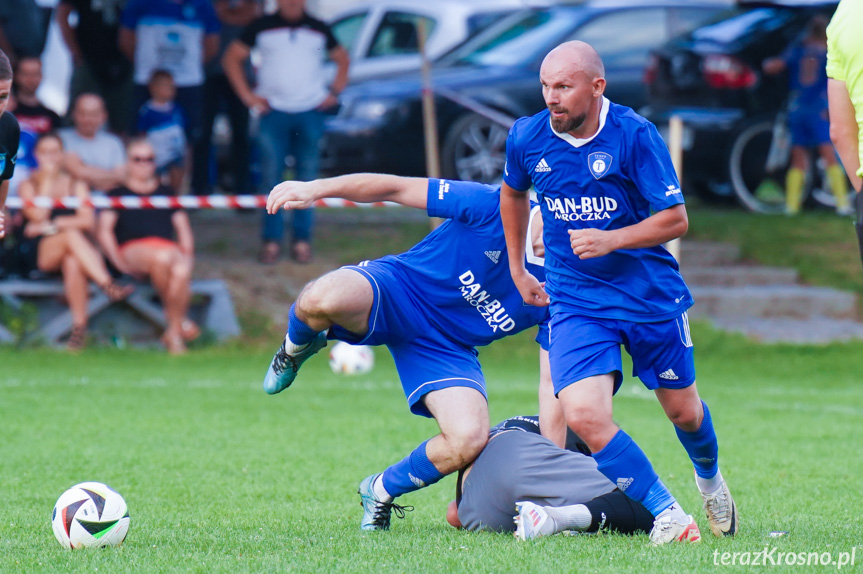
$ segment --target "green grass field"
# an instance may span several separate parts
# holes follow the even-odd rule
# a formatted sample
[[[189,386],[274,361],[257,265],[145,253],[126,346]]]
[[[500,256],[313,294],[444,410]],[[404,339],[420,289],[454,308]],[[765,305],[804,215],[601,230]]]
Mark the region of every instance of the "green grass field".
[[[307,363],[293,388],[272,398],[259,389],[272,349],[247,346],[203,349],[178,359],[155,352],[92,349],[76,357],[56,351],[0,349],[1,478],[4,503],[0,508],[0,572],[341,572],[461,572],[702,571],[713,569],[716,552],[758,552],[776,546],[778,552],[850,552],[856,547],[856,571],[863,562],[863,525],[860,518],[863,430],[863,345],[854,344],[819,347],[761,346],[696,325],[694,331],[700,391],[711,407],[720,439],[720,461],[738,504],[742,531],[735,540],[710,537],[687,457],[653,397],[629,377],[615,402],[616,418],[642,446],[673,493],[697,519],[706,538],[701,545],[649,548],[646,536],[555,537],[521,545],[508,535],[454,531],[444,520],[446,504],[454,497],[454,477],[400,500],[417,508],[388,532],[360,533],[358,482],[402,457],[436,430],[433,422],[409,414],[389,354],[377,349],[377,366],[369,375],[352,378],[332,375],[322,354]],[[56,543],[49,522],[54,501],[66,488],[85,480],[104,481],[125,495],[132,518],[130,534],[121,548],[69,552]],[[510,415],[536,413],[536,347],[529,335],[505,339],[480,353],[486,371],[493,423]],[[768,537],[776,529],[790,532],[782,538]],[[775,570],[806,571],[783,565]]]

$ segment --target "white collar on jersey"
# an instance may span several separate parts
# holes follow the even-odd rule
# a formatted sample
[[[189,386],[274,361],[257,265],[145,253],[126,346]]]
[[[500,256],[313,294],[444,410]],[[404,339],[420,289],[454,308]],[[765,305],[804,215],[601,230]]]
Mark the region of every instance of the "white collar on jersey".
[[[532,241],[532,230],[535,217],[540,208],[539,204],[531,209],[527,231],[526,243],[525,248],[526,259],[528,263],[544,267],[544,257],[538,257],[535,253]]]
[[[588,138],[582,139],[577,138],[568,133],[559,133],[552,129],[554,134],[574,147],[578,148],[583,146],[591,141],[600,133],[604,126],[609,109],[610,100],[603,96],[603,99],[600,113],[598,130],[593,135]],[[549,125],[551,125],[551,119],[549,119]]]

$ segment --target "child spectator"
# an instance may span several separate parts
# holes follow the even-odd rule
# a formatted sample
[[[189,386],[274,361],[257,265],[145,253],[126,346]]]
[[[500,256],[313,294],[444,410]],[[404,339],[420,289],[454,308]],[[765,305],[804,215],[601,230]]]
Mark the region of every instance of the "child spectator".
[[[150,99],[143,104],[138,113],[137,132],[145,134],[155,150],[156,174],[175,191],[182,190],[187,164],[187,141],[185,136],[186,120],[185,113],[176,102],[176,87],[169,71],[159,69],[153,72],[148,83]]]
[[[826,67],[827,59],[827,42],[826,29],[828,22],[824,16],[816,16],[809,22],[805,36],[799,41],[791,44],[780,56],[766,60],[762,67],[767,74],[777,74],[787,70],[789,75],[790,98],[788,108],[788,125],[791,135],[791,163],[786,176],[786,214],[793,215],[800,212],[809,161],[807,149],[816,148],[826,167],[827,180],[835,198],[837,214],[849,216],[852,212],[848,196],[848,187],[846,178],[830,139],[829,128]]]

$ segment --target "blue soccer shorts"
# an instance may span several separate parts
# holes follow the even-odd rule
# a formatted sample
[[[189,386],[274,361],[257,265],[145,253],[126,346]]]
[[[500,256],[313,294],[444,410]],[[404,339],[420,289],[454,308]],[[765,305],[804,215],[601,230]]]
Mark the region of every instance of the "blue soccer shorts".
[[[360,273],[370,282],[374,296],[367,332],[360,337],[335,324],[329,331],[328,338],[342,340],[352,344],[376,346],[386,345],[393,357],[411,412],[420,416],[433,417],[421,400],[429,392],[451,387],[467,387],[476,389],[487,399],[484,379],[475,349],[450,340],[428,321],[429,309],[399,275],[396,264],[379,261],[367,261],[355,266],[342,267]]]
[[[648,389],[665,388],[685,388],[695,382],[695,371],[693,349],[689,328],[688,318],[685,312],[677,318],[662,322],[642,323],[620,320],[590,318],[566,312],[556,312],[551,317],[549,358],[555,395],[567,386],[592,376],[613,373],[615,377],[615,394],[622,383],[622,362],[620,346],[624,346],[633,360],[633,376],[638,377]]]
[[[790,113],[788,117],[788,125],[791,137],[791,141],[792,145],[805,147],[816,147],[823,144],[831,143],[829,132],[829,121],[826,108],[820,113],[817,111],[801,110]]]

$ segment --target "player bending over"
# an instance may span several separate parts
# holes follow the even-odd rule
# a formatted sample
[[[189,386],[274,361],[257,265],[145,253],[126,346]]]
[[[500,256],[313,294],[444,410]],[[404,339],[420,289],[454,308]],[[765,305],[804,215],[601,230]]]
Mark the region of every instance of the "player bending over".
[[[450,503],[446,519],[453,526],[470,530],[514,531],[517,538],[525,540],[569,530],[592,533],[601,530],[615,531],[625,534],[648,533],[655,519],[642,505],[628,498],[599,471],[586,445],[571,430],[567,433],[566,448],[562,449],[541,435],[538,416],[516,416],[503,421],[491,429],[487,445],[472,464],[459,472],[456,488],[456,500]],[[513,521],[513,508],[517,514]]]
[[[540,79],[547,110],[515,122],[507,139],[507,162],[501,194],[501,210],[514,281],[526,302],[541,306],[550,305],[551,310],[549,356],[554,389],[563,407],[567,423],[589,446],[601,472],[633,499],[643,504],[657,518],[650,536],[653,544],[700,540],[699,528],[666,488],[637,444],[612,421],[612,398],[622,380],[621,344],[633,358],[633,374],[654,391],[695,467],[696,483],[703,497],[712,532],[719,537],[737,533],[736,507],[718,466],[718,445],[710,413],[696,391],[693,351],[686,312],[693,302],[674,259],[660,244],[685,234],[688,223],[682,192],[667,149],[654,126],[628,108],[611,103],[605,96],[604,66],[594,48],[582,42],[566,42],[548,53],[541,66]],[[530,203],[526,191],[533,185],[539,197],[543,216],[547,282],[544,286],[522,263]]]
[[[361,526],[363,530],[388,530],[392,510],[404,515],[393,499],[429,485],[472,462],[488,441],[489,422],[485,383],[475,348],[540,324],[540,415],[562,421],[562,414],[551,392],[548,373],[546,309],[524,305],[510,275],[499,209],[499,188],[468,182],[368,174],[359,174],[307,182],[284,182],[273,189],[268,199],[267,211],[309,208],[317,199],[338,197],[358,202],[392,201],[406,206],[427,209],[429,215],[448,219],[408,252],[337,269],[306,285],[289,312],[288,332],[265,377],[264,390],[274,395],[292,384],[302,363],[325,346],[328,338],[364,345],[386,345],[393,356],[411,412],[436,419],[441,433],[421,444],[403,460],[362,481],[359,490],[364,511]],[[525,263],[532,273],[543,277],[541,232],[532,228]],[[561,445],[566,427],[559,423],[557,431],[547,431]]]

